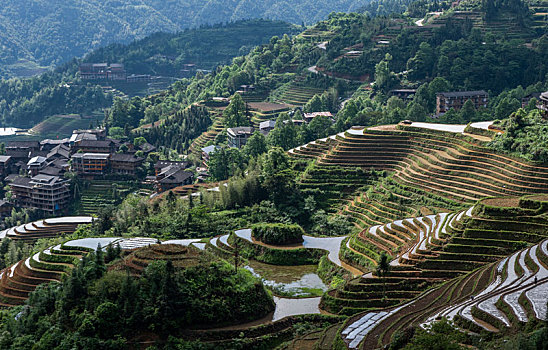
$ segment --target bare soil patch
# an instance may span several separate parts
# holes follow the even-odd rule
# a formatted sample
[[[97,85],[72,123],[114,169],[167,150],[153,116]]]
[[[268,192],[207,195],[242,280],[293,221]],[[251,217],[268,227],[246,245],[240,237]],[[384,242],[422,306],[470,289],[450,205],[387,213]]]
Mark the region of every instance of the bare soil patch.
[[[486,205],[498,207],[518,207],[519,205],[519,197],[503,197],[501,198],[493,198],[484,200],[483,203]]]

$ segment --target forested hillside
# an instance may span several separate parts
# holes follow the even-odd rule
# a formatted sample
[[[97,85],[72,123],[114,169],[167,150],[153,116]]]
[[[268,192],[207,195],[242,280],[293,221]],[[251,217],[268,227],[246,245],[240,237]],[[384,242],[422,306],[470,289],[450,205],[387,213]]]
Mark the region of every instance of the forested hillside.
[[[242,19],[259,18],[275,19],[299,24],[303,22],[311,24],[326,17],[330,12],[355,10],[366,4],[368,0],[357,0],[315,1],[309,0],[287,1],[271,0],[258,2],[246,0],[217,1],[185,0],[170,1],[146,0],[124,0],[120,1],[84,0],[63,1],[59,0],[32,0],[28,1],[8,0],[3,2],[0,11],[0,65],[8,65],[16,63],[18,59],[25,59],[43,65],[56,65],[75,57],[80,57],[91,50],[114,42],[125,43],[139,39],[156,32],[175,32],[208,24],[225,23]]]
[[[176,34],[158,33],[127,45],[115,44],[93,51],[84,58],[83,62],[119,62],[124,64],[129,74],[146,74],[172,76],[178,76],[184,63],[194,63],[198,69],[211,69],[218,65],[230,63],[233,57],[246,53],[255,46],[268,42],[272,36],[298,32],[301,27],[282,22],[263,20],[249,20],[184,31]],[[74,59],[53,70],[32,78],[16,78],[0,80],[0,113],[3,125],[30,127],[53,114],[87,114],[96,109],[110,106],[113,100],[104,94],[98,86],[81,82],[76,77],[80,60]]]

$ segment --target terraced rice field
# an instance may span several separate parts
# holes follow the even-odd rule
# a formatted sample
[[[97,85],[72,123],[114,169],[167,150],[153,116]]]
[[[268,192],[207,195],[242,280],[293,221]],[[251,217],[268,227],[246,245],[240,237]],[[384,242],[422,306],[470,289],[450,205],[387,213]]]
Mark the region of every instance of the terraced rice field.
[[[73,233],[80,224],[92,224],[93,218],[89,216],[75,216],[73,217],[65,217],[45,219],[13,227],[0,232],[0,239],[9,238],[13,240],[32,241],[43,238],[52,238],[67,234]]]
[[[93,180],[88,187],[83,190],[80,199],[78,210],[78,214],[83,215],[90,215],[95,214],[102,208],[104,208],[110,205],[115,205],[122,201],[130,192],[130,187],[124,183],[107,180]],[[116,191],[113,190],[113,184],[116,184]]]
[[[376,273],[368,274],[347,284],[342,290],[329,292],[322,300],[322,306],[332,312],[352,314],[361,310],[365,311],[350,318],[339,332],[349,348],[375,349],[389,343],[393,334],[413,324],[427,324],[444,317],[454,321],[463,329],[478,333],[482,331],[499,332],[523,327],[527,322],[545,319],[546,309],[545,297],[548,286],[548,222],[544,216],[548,207],[545,196],[527,196],[520,198],[512,197],[482,200],[475,206],[463,211],[395,221],[389,224],[374,226],[354,238],[359,241],[364,234],[369,240],[371,251],[355,251],[365,255],[384,250],[391,252],[398,251],[386,276],[378,277]],[[529,248],[514,253],[516,247],[532,244]],[[436,284],[440,285],[432,290],[427,288]]]
[[[104,248],[110,244],[117,244],[124,250],[136,250],[134,254],[129,256],[130,262],[129,267],[134,267],[135,273],[139,273],[147,265],[151,258],[162,258],[174,260],[176,266],[191,266],[197,262],[196,258],[203,246],[199,245],[199,240],[191,240],[167,242],[159,246],[156,239],[146,238],[130,238],[108,237],[106,238],[89,238],[74,240],[49,248],[0,271],[0,306],[7,307],[23,304],[32,292],[41,284],[62,280],[63,276],[70,272],[79,260],[83,256],[96,249],[99,244]],[[65,230],[64,233],[72,233],[64,227],[71,224],[75,227],[79,224],[91,222],[91,218],[81,217],[62,217],[64,218],[47,219],[39,222],[28,224],[23,226],[35,225],[42,229],[41,237],[50,237],[50,233],[44,231],[44,227]],[[17,231],[19,236],[26,234]],[[150,254],[149,250],[153,250],[153,255]]]
[[[271,100],[293,106],[304,106],[313,96],[318,94],[321,95],[325,90],[307,86],[303,85],[299,80],[294,82],[290,83],[283,86],[279,89],[273,92],[270,97]]]
[[[350,129],[346,132],[290,150],[289,155],[296,158],[316,160],[315,168],[325,171],[328,167],[360,168],[369,170],[388,171],[388,176],[380,181],[376,181],[368,196],[360,194],[344,206],[343,212],[354,218],[356,223],[363,230],[369,226],[390,222],[396,217],[415,216],[422,205],[437,211],[443,209],[450,211],[472,205],[477,200],[490,196],[518,196],[530,193],[548,193],[548,167],[496,153],[483,145],[483,140],[472,138],[461,133],[426,129],[422,127],[401,127],[393,126],[363,130]],[[330,182],[345,181],[334,172]],[[362,185],[368,184],[368,178],[362,178]],[[314,177],[306,181],[314,182]]]
[[[221,113],[216,116],[213,123],[206,132],[202,133],[198,138],[193,141],[189,148],[189,154],[193,154],[197,159],[201,159],[201,149],[206,146],[207,143],[214,140],[216,136],[224,130],[224,118]]]

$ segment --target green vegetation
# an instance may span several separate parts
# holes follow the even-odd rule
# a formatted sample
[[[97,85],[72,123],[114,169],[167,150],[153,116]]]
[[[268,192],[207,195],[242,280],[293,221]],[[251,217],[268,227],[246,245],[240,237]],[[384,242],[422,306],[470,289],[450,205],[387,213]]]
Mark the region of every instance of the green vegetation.
[[[243,269],[236,273],[228,263],[203,256],[199,267],[175,268],[171,260],[158,260],[153,262],[138,276],[115,270],[106,270],[103,252],[87,254],[78,266],[60,286],[55,284],[43,285],[30,296],[28,308],[20,314],[15,322],[13,316],[21,310],[13,309],[10,321],[2,323],[2,347],[16,349],[32,347],[43,348],[71,348],[76,345],[85,348],[121,349],[128,342],[141,341],[141,335],[145,333],[148,339],[165,339],[169,336],[181,337],[185,329],[200,327],[210,327],[243,322],[261,317],[273,309],[273,302],[260,282]]]
[[[244,1],[235,1],[228,4],[219,1],[207,2],[192,0],[165,3],[151,0],[126,0],[112,3],[76,1],[69,5],[59,0],[34,0],[28,3],[23,3],[16,1],[6,1],[0,12],[2,20],[0,41],[5,45],[0,58],[0,63],[14,64],[18,59],[25,59],[45,65],[55,65],[76,57],[81,56],[93,49],[116,42],[126,43],[157,32],[179,32],[187,28],[252,18],[267,18],[288,21],[299,25],[304,22],[313,23],[324,18],[333,11],[345,11],[354,10],[366,3],[362,0],[313,1],[303,0],[289,4],[282,1],[271,0],[251,5]],[[36,17],[27,17],[30,12]]]
[[[542,117],[539,110],[533,110],[528,113],[524,110],[520,109],[508,118],[503,120],[499,124],[505,132],[494,139],[491,145],[494,149],[502,151],[514,153],[528,159],[544,163],[548,162],[548,142],[545,137],[548,131],[548,123],[544,117]]]
[[[254,238],[266,244],[279,245],[284,245],[288,244],[299,243],[303,241],[302,235],[304,234],[304,230],[298,225],[276,224],[257,224],[252,226],[252,233]]]

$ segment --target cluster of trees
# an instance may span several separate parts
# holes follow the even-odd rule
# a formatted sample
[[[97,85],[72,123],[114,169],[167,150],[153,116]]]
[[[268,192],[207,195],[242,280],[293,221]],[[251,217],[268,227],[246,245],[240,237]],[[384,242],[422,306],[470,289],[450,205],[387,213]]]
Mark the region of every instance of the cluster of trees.
[[[252,227],[252,234],[255,239],[267,244],[282,245],[302,242],[304,231],[299,225],[293,224],[287,224],[275,223],[271,224],[265,223],[257,224]]]
[[[112,97],[108,94],[104,93],[101,88],[96,86],[68,83],[68,76],[64,73],[57,71],[46,73],[40,76],[27,79],[18,79],[0,80],[0,110],[1,124],[10,126],[30,127],[48,117],[55,114],[86,114],[100,108],[109,107],[112,103]]]
[[[222,325],[259,318],[272,310],[274,305],[264,286],[244,268],[235,272],[232,266],[226,262],[204,258],[199,266],[176,271],[171,261],[156,261],[150,264],[141,276],[133,276],[123,271],[107,270],[104,253],[99,250],[84,257],[82,261],[61,285],[55,283],[40,286],[30,297],[27,308],[8,311],[1,326],[0,345],[3,349],[70,349],[75,347],[87,349],[124,349],[130,341],[138,341],[144,331],[153,338],[181,337],[184,330],[192,326],[209,326]],[[111,250],[111,255],[115,254],[116,250]]]
[[[161,125],[147,129],[142,129],[133,134],[133,136],[144,135],[149,142],[158,147],[164,146],[181,153],[187,150],[194,139],[198,137],[203,132],[211,125],[211,119],[210,114],[207,108],[192,105],[188,108],[176,113],[171,117],[166,118]]]
[[[302,115],[300,111],[296,111],[291,118],[287,113],[283,113],[277,118],[275,127],[266,137],[261,133],[257,131],[250,137],[242,149],[222,147],[211,155],[208,164],[210,174],[213,180],[220,181],[235,175],[251,163],[253,159],[269,150],[276,148],[280,148],[286,151],[290,149],[317,139],[326,137],[335,130],[331,120],[326,116],[316,116],[309,124],[295,125],[291,119],[302,120]]]
[[[526,158],[544,163],[548,162],[548,140],[545,138],[548,133],[548,123],[539,110],[532,110],[526,113],[526,110],[520,109],[508,118],[503,120],[500,125],[505,131],[504,133],[495,137],[494,141],[491,142],[491,146],[498,150],[515,153]]]

